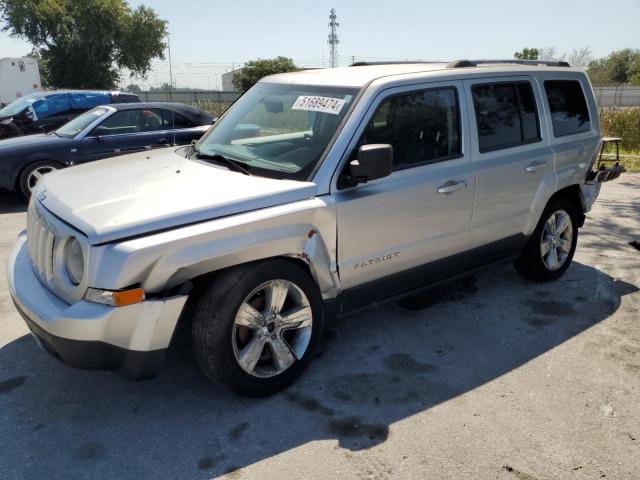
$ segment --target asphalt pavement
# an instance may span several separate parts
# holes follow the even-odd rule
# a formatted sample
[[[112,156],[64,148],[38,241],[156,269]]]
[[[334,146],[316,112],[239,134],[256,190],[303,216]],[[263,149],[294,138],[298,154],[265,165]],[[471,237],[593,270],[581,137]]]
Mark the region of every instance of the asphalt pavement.
[[[206,479],[220,476],[231,479],[538,479],[639,479],[640,471],[640,252],[629,243],[640,240],[640,174],[606,184],[580,235],[575,261],[564,277],[555,283],[537,284],[523,280],[510,265],[499,266],[401,303],[380,304],[333,322],[328,329],[323,348],[301,380],[285,392],[263,400],[242,398],[203,379],[187,349],[173,350],[156,378],[134,384],[111,372],[78,370],[64,366],[39,349],[9,299],[5,276],[0,274],[0,479]],[[16,196],[2,195],[0,199],[0,261],[4,265],[18,232],[25,228],[25,204]]]

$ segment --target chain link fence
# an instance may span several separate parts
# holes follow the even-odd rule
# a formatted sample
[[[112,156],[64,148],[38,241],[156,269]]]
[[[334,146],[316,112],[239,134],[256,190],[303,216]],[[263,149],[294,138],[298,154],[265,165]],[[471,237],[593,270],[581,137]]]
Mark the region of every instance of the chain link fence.
[[[622,86],[602,86],[600,87],[594,87],[594,92],[599,107],[640,107],[640,87]]]

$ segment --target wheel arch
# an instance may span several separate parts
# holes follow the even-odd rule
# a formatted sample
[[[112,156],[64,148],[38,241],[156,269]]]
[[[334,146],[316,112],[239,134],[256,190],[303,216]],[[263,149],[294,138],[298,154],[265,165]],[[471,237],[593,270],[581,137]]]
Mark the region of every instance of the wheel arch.
[[[217,270],[212,271],[198,275],[190,279],[179,285],[172,287],[165,292],[164,295],[170,295],[177,291],[188,291],[190,294],[198,291],[222,273],[232,269],[251,264],[256,264],[273,260],[281,260],[295,264],[303,268],[310,276],[316,285],[320,288],[318,281],[308,260],[305,259],[298,255],[278,255],[242,263]]]
[[[176,323],[175,329],[171,343],[176,347],[175,345],[180,345],[185,346],[189,342],[191,335],[191,327],[198,302],[206,288],[221,275],[230,270],[251,264],[258,264],[272,260],[282,260],[300,266],[309,276],[322,296],[320,285],[312,267],[308,260],[296,255],[289,255],[285,254],[260,259],[235,265],[198,275],[182,283],[157,294],[157,296],[164,297],[170,297],[177,294],[187,294],[188,298]],[[334,313],[330,310],[334,304],[330,300],[325,300],[325,315]]]
[[[582,227],[585,220],[585,212],[586,208],[580,185],[574,184],[563,188],[554,193],[546,204],[548,204],[555,199],[562,198],[568,201],[575,206],[578,217],[578,227]]]

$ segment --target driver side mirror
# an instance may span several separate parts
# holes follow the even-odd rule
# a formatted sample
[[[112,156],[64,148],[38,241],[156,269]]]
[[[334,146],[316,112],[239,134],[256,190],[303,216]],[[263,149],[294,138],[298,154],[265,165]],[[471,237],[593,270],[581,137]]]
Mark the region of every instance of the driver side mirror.
[[[369,144],[360,146],[358,153],[358,158],[350,162],[349,167],[349,173],[345,179],[346,183],[345,186],[354,186],[360,183],[365,183],[368,181],[385,177],[391,174],[393,167],[393,147],[388,144]]]
[[[102,137],[109,134],[109,129],[105,127],[101,126],[99,126],[94,129],[93,134],[95,136],[96,140],[100,141]]]

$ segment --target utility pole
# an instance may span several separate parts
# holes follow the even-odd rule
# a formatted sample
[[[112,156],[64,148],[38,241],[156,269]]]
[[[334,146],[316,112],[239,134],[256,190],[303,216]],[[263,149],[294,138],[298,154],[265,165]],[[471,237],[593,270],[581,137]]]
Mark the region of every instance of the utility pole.
[[[336,21],[337,17],[336,12],[333,7],[330,12],[330,23],[328,24],[330,28],[330,33],[328,37],[328,43],[330,46],[330,67],[334,68],[338,66],[338,58],[337,47],[339,40],[337,33],[337,27],[339,27],[339,23]]]
[[[172,65],[171,54],[170,41],[170,37],[168,33],[167,34],[168,58],[169,62],[170,74],[170,90],[169,92],[170,100],[172,100],[172,92],[174,83],[173,82]]]

